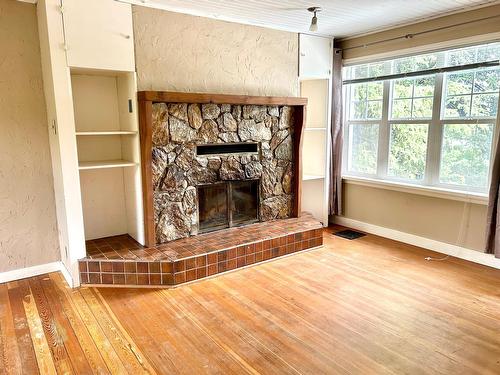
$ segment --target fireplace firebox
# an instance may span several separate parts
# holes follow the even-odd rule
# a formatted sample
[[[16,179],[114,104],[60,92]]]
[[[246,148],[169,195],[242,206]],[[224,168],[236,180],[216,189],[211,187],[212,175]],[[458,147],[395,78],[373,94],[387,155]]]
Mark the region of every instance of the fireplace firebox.
[[[243,181],[227,181],[205,185],[201,185],[197,186],[198,194],[199,232],[208,232],[225,228],[258,222],[259,220],[259,180],[245,180]]]

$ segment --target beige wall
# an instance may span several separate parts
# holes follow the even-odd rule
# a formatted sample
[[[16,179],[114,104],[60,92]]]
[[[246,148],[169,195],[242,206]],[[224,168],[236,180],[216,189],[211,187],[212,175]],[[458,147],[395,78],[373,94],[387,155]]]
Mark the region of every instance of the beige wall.
[[[0,272],[56,261],[60,258],[49,147],[46,112],[43,92],[39,42],[37,28],[36,9],[34,5],[10,0],[0,0],[0,172]]]
[[[496,16],[500,16],[500,5],[495,5],[466,12],[458,13],[434,19],[363,36],[350,38],[338,41],[340,47],[344,49],[343,54],[344,59],[360,58],[371,55],[379,55],[396,51],[401,52],[407,49],[416,48],[435,48],[447,44],[461,44],[477,39],[488,39],[492,37],[499,38],[500,28],[500,17],[492,18],[472,23],[450,28],[440,30],[415,36],[409,39],[399,39],[366,47],[353,49],[349,49],[350,47],[363,45],[392,38],[396,38],[401,36],[463,23]]]
[[[480,251],[484,251],[486,213],[486,206],[458,201],[413,194],[377,188],[344,183],[344,217],[376,225],[467,248]]]
[[[298,34],[257,27],[135,6],[133,10],[134,31],[137,69],[139,90],[163,90],[187,92],[209,92],[215,93],[278,96],[298,96]]]

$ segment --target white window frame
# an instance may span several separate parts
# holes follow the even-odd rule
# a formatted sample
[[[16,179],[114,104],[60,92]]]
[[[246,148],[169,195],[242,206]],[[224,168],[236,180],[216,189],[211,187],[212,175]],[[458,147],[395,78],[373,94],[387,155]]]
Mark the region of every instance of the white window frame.
[[[342,175],[347,181],[351,177],[359,177],[369,180],[375,180],[386,181],[392,184],[400,184],[405,187],[410,186],[430,188],[441,192],[447,190],[454,192],[472,193],[476,195],[486,195],[489,184],[485,188],[441,183],[439,179],[441,160],[441,149],[444,124],[455,124],[468,123],[472,124],[481,123],[494,124],[492,144],[490,148],[490,168],[488,176],[488,182],[490,179],[493,159],[494,145],[499,133],[498,126],[500,111],[500,94],[499,98],[499,105],[496,117],[457,119],[444,119],[444,100],[445,92],[444,79],[445,73],[437,73],[435,79],[432,119],[390,119],[392,97],[392,80],[383,80],[383,93],[382,116],[380,120],[371,120],[350,119],[350,109],[351,85],[344,86],[344,136],[343,158]],[[424,177],[421,181],[399,178],[388,175],[388,167],[390,140],[390,124],[411,124],[429,124],[428,133],[426,163]],[[348,170],[350,129],[350,124],[379,124],[379,133],[377,159],[377,170],[375,174],[362,173]]]

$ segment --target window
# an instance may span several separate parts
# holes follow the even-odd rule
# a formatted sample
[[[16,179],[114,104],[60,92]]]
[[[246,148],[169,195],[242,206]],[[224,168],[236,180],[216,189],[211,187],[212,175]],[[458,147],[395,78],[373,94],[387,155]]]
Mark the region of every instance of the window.
[[[346,133],[344,173],[416,184],[480,192],[486,192],[489,180],[492,145],[498,113],[500,69],[497,65],[414,76],[402,75],[407,73],[500,60],[500,42],[483,45],[463,48],[348,67],[344,68],[344,78],[349,80],[391,75],[399,75],[392,79],[357,82],[346,85]]]

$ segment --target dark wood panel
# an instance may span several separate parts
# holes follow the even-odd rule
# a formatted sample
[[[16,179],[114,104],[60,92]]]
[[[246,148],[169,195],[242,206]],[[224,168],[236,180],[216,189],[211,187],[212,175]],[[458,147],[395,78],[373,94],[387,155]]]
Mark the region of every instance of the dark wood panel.
[[[177,103],[208,103],[223,104],[246,105],[279,105],[302,106],[307,105],[307,98],[285,97],[255,96],[218,94],[204,93],[185,93],[177,92],[155,91],[140,91],[138,94],[138,100],[141,101],[164,102]]]
[[[140,136],[141,158],[142,185],[143,195],[144,228],[145,232],[145,247],[151,247],[156,244],[155,235],[154,216],[153,197],[152,174],[152,101],[139,101],[139,122]]]
[[[296,217],[300,216],[301,212],[302,182],[302,156],[303,144],[304,130],[306,122],[306,114],[307,110],[306,106],[299,106],[294,108],[294,151],[293,160],[294,172],[293,189],[295,194],[292,209],[292,215]]]

